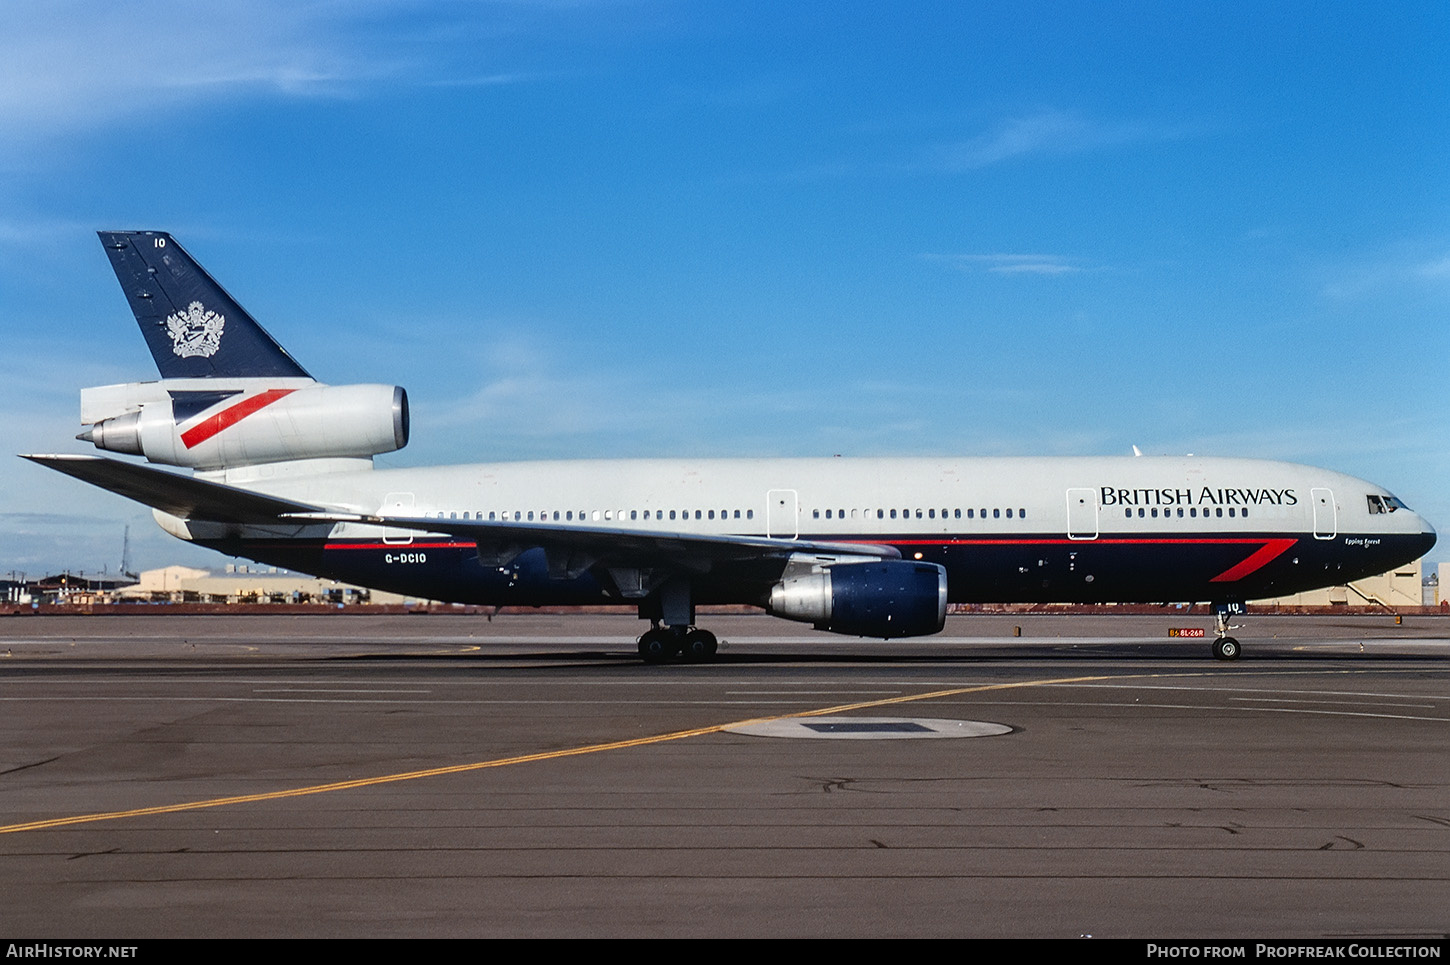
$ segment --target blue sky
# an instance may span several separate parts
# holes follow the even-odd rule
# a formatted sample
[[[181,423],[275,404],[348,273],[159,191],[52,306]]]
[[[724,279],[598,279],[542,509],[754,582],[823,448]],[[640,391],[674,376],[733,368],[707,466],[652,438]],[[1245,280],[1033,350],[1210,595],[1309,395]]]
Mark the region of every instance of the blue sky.
[[[584,456],[922,455],[1185,453],[1271,457],[1322,465],[1380,481],[1444,529],[1450,526],[1446,315],[1450,305],[1450,7],[1442,3],[1043,3],[975,4],[583,2],[104,2],[13,3],[0,9],[0,320],[4,451],[75,451],[79,388],[156,376],[94,233],[99,228],[168,229],[321,380],[401,383],[414,401],[413,444],[380,465]],[[222,562],[158,533],[144,509],[15,459],[0,476],[0,570],[114,569],[127,523],[138,565]]]

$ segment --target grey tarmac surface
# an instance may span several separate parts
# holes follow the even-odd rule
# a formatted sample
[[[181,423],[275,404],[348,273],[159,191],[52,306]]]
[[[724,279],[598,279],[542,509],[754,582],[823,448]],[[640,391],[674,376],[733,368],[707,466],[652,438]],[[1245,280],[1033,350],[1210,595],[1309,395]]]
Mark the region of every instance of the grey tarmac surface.
[[[1201,617],[954,616],[940,637],[885,643],[833,637],[761,616],[704,618],[725,642],[718,663],[644,667],[632,653],[639,622],[628,617],[504,614],[492,621],[466,616],[19,617],[0,619],[0,938],[208,936],[984,936],[1192,938],[1433,938],[1450,931],[1450,620],[1422,617],[1252,617],[1238,633],[1246,655],[1231,665],[1208,658],[1206,640],[1168,640],[1168,627],[1208,625]],[[874,721],[901,730],[909,718],[1005,724],[1008,734],[955,739],[862,739]],[[724,732],[726,724],[793,715],[827,716],[812,740]],[[822,739],[833,726],[852,739]]]

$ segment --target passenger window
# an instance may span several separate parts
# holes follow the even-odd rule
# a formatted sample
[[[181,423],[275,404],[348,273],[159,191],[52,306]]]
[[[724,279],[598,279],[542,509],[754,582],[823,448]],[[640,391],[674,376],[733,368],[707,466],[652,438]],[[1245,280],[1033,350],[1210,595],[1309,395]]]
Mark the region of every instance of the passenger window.
[[[1009,519],[1013,518],[1013,511],[1011,508],[1007,508],[1006,513],[1006,517]]]
[[[1000,509],[993,509],[993,518],[1000,518],[1001,514]]]

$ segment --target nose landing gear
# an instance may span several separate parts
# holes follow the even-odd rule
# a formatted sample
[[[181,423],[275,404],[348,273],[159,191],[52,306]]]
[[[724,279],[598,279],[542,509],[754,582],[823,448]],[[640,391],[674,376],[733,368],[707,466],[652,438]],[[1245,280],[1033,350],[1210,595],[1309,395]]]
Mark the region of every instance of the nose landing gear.
[[[1216,638],[1212,646],[1213,655],[1219,660],[1233,660],[1238,657],[1241,647],[1235,638],[1226,636]]]
[[[1242,615],[1244,611],[1244,604],[1235,602],[1212,604],[1216,622],[1215,629],[1216,638],[1212,645],[1213,656],[1220,660],[1236,660],[1242,651],[1238,641],[1227,633],[1233,629],[1237,629],[1240,625],[1232,625],[1228,622],[1231,615]]]

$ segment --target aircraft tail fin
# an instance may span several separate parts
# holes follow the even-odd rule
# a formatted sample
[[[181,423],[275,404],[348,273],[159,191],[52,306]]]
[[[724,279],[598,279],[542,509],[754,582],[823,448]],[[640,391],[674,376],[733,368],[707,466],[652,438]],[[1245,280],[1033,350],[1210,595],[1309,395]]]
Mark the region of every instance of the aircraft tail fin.
[[[168,233],[155,231],[102,231],[98,233],[162,378],[259,377],[312,378]]]

